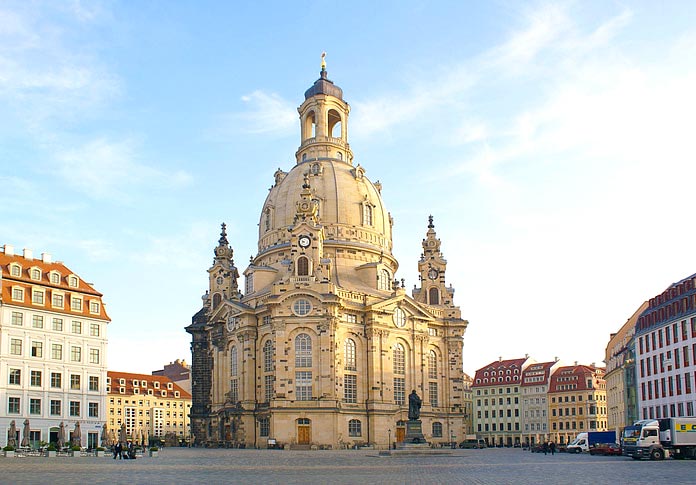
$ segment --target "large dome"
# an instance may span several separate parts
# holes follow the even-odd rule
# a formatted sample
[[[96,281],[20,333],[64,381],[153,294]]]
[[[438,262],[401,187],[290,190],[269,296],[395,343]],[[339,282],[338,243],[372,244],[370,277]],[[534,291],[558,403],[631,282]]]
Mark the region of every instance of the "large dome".
[[[272,187],[264,205],[259,224],[259,254],[288,239],[288,228],[294,225],[297,212],[296,203],[300,200],[306,175],[313,199],[318,203],[318,221],[324,229],[325,244],[338,243],[354,245],[372,249],[377,253],[391,254],[392,245],[390,216],[383,203],[380,193],[380,184],[375,185],[365,176],[362,167],[338,160],[327,159],[300,162],[287,174],[279,170],[276,174],[276,184]]]

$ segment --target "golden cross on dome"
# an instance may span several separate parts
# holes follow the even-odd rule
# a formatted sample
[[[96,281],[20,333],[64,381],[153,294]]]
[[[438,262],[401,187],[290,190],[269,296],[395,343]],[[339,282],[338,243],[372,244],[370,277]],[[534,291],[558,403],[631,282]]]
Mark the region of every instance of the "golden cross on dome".
[[[326,63],[325,61],[326,53],[324,50],[321,55],[322,62],[321,63],[321,69],[324,70],[326,69]]]

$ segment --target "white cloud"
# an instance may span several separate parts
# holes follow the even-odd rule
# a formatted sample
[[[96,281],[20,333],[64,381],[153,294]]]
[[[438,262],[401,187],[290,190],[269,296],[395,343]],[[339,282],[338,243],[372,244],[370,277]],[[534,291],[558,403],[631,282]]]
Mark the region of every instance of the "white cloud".
[[[190,183],[192,176],[185,171],[179,170],[170,174],[138,162],[137,145],[133,140],[113,141],[103,138],[99,138],[74,148],[61,150],[56,153],[53,171],[71,187],[95,199],[125,197],[144,186],[150,191],[159,187],[180,187]]]
[[[243,96],[242,101],[249,107],[246,111],[224,115],[222,117],[224,131],[230,131],[242,133],[288,135],[296,131],[297,112],[293,104],[275,93],[267,93],[259,89],[250,94]]]

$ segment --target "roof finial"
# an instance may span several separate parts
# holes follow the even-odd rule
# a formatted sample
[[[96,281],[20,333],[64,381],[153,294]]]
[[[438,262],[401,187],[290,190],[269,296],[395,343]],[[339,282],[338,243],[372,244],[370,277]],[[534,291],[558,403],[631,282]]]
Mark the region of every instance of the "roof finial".
[[[434,228],[433,220],[433,216],[431,215],[429,215],[428,219],[429,221],[428,228],[430,228],[430,229]]]
[[[226,236],[227,236],[226,231],[226,224],[223,222],[221,225],[221,232],[219,241],[219,245],[221,246],[225,246],[229,245],[229,243]]]
[[[321,55],[322,62],[321,63],[321,70],[324,71],[326,70],[326,63],[325,61],[326,53],[324,50]]]

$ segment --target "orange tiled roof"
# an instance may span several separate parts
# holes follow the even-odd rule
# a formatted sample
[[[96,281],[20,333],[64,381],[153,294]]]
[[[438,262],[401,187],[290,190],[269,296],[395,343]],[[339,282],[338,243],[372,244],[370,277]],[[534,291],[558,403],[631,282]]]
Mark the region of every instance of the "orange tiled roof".
[[[143,374],[112,371],[107,371],[107,377],[109,377],[111,382],[109,395],[124,396],[147,396],[147,391],[136,394],[135,395],[133,381],[137,379],[138,383],[137,388],[141,390],[153,389],[159,391],[172,391],[171,395],[167,394],[166,398],[174,398],[173,391],[179,391],[179,399],[192,399],[191,394],[186,391],[175,382],[165,376],[157,376],[149,374]],[[119,379],[125,379],[125,386],[119,385]],[[173,385],[171,390],[166,389],[169,382]],[[118,391],[120,387],[125,387],[123,394]],[[159,389],[155,388],[154,383],[159,383]],[[147,386],[142,386],[142,381],[146,381]]]
[[[38,309],[88,318],[96,318],[110,321],[101,299],[103,295],[86,282],[61,262],[46,262],[40,259],[28,259],[21,255],[10,255],[0,252],[1,289],[0,298],[5,303],[20,307]],[[43,305],[32,303],[30,289],[38,286],[42,287],[46,292]],[[53,290],[59,290],[65,297],[63,309],[52,306],[52,294]],[[82,311],[71,310],[69,297],[74,294],[81,296],[83,300]],[[22,287],[25,291],[24,301],[12,301],[12,286]],[[12,276],[10,268],[12,263],[18,264],[21,268],[20,276]],[[91,313],[89,307],[89,301],[99,301],[99,313]],[[50,273],[54,271],[60,273],[60,281],[57,285],[50,281]],[[41,276],[38,280],[30,278],[30,270],[37,267],[41,272]],[[76,276],[78,281],[78,287],[68,286],[68,276]]]

